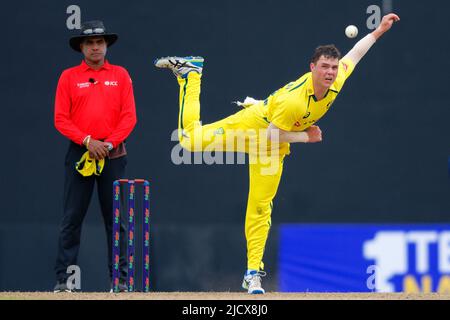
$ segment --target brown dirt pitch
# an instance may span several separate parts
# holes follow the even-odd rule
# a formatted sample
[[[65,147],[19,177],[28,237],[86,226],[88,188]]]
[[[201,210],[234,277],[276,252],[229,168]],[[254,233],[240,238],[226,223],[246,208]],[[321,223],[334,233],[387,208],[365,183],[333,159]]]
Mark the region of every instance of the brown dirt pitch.
[[[108,293],[64,293],[42,292],[0,292],[0,300],[450,300],[450,294],[440,294],[434,293],[424,294],[388,293],[281,293],[271,292],[264,295],[249,295],[245,293],[231,292],[162,292],[140,293],[122,293],[118,294]]]

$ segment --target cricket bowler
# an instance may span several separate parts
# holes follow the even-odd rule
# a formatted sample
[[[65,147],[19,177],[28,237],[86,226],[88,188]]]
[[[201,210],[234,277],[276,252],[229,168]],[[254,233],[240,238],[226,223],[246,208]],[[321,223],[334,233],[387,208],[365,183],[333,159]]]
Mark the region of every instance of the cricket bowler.
[[[289,143],[314,143],[322,141],[322,131],[315,123],[322,118],[330,108],[357,64],[380,37],[392,27],[393,23],[401,20],[395,13],[384,15],[379,26],[363,38],[343,57],[334,45],[319,46],[315,51],[310,62],[310,71],[299,78],[273,93],[265,100],[246,99],[243,103],[237,103],[245,108],[222,120],[204,126],[200,121],[200,99],[201,81],[204,61],[203,57],[168,57],[156,59],[155,67],[171,69],[177,77],[180,89],[179,104],[178,136],[181,146],[189,151],[200,152],[210,150],[232,152],[247,152],[251,161],[249,165],[249,191],[245,222],[245,233],[247,244],[247,266],[242,285],[250,294],[261,294],[266,293],[262,286],[261,277],[265,276],[263,260],[263,255],[271,224],[272,202],[277,192],[283,169],[284,157],[290,153]]]

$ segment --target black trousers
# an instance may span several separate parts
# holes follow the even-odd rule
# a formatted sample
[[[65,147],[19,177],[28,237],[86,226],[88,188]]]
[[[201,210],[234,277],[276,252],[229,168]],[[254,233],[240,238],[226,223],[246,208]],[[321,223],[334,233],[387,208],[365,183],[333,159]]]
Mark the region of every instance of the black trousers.
[[[113,221],[112,204],[113,181],[119,179],[124,178],[127,161],[127,157],[125,156],[112,160],[106,157],[104,167],[100,176],[92,175],[94,176],[84,177],[75,169],[75,165],[80,159],[83,154],[87,151],[85,147],[80,146],[74,143],[70,143],[65,159],[65,174],[63,208],[64,207],[62,220],[60,224],[58,248],[55,270],[57,281],[65,281],[70,274],[67,274],[67,268],[71,265],[77,265],[77,259],[79,251],[81,234],[83,221],[86,215],[93,192],[95,183],[97,183],[98,195],[103,219],[107,238],[108,260],[108,264],[110,279],[112,279],[112,225]],[[122,280],[126,278],[126,239],[127,231],[125,214],[121,214],[120,245],[120,272]],[[121,192],[122,197],[121,204],[126,203]]]

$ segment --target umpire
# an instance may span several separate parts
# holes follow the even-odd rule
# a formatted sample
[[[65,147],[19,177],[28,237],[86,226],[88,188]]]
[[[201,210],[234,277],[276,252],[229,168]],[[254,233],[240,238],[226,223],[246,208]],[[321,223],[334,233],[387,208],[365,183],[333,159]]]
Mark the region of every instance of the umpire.
[[[59,231],[58,249],[55,269],[57,283],[53,292],[68,292],[74,290],[67,285],[67,268],[71,265],[76,265],[80,244],[82,225],[93,193],[95,182],[97,182],[97,190],[107,237],[109,274],[112,279],[112,181],[125,177],[127,158],[124,140],[130,135],[136,124],[136,112],[131,78],[125,68],[110,64],[105,58],[108,48],[118,40],[117,34],[107,33],[102,21],[90,21],[82,24],[81,34],[70,39],[70,48],[83,54],[84,58],[80,65],[64,70],[61,75],[57,86],[55,102],[54,123],[57,130],[71,142],[65,157],[65,179],[64,186],[63,215]],[[121,280],[126,279],[126,260],[123,253],[120,258]],[[126,228],[121,227],[121,239],[126,239]],[[88,170],[90,163],[94,166],[94,170]],[[126,288],[124,283],[122,289]]]

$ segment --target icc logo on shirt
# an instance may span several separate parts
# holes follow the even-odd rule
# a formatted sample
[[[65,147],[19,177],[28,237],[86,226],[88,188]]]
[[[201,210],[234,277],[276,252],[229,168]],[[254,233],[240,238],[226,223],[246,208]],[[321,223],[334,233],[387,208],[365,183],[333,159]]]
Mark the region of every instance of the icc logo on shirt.
[[[106,81],[103,83],[107,86],[118,86],[118,81]]]

